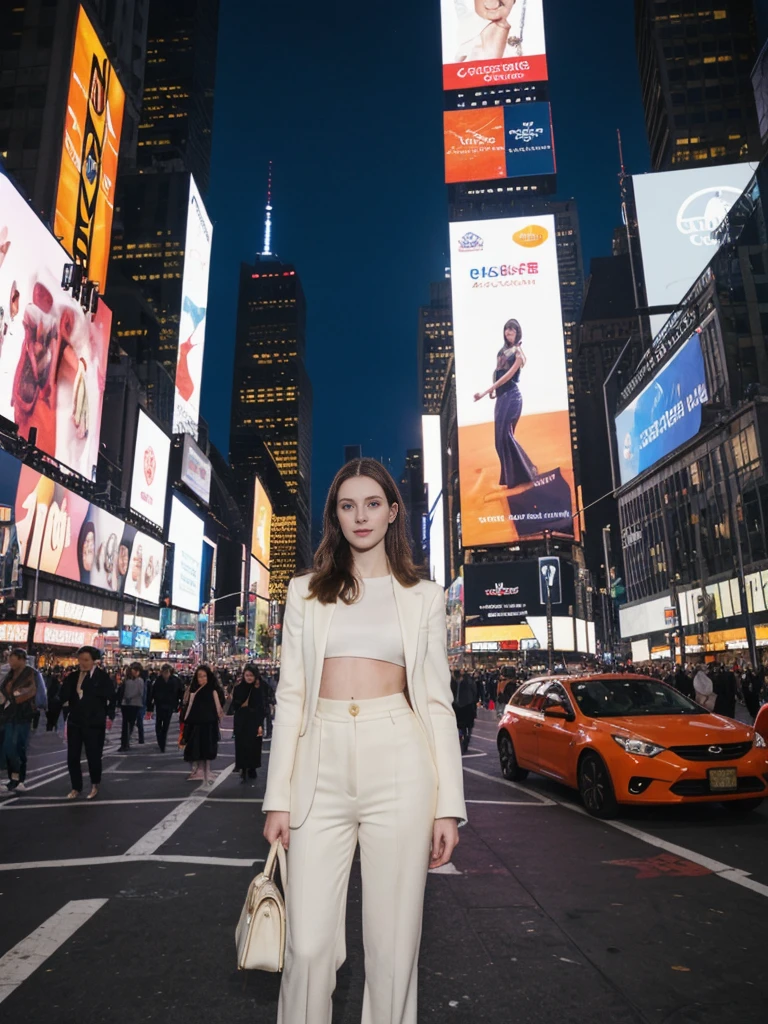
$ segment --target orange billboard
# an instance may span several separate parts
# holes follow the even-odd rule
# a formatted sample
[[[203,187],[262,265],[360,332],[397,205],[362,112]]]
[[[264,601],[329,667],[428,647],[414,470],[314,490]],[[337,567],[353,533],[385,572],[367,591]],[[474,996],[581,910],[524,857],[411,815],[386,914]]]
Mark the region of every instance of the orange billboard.
[[[505,125],[503,107],[445,111],[444,123],[446,182],[451,183],[496,179],[507,177]]]
[[[53,231],[69,254],[85,265],[88,280],[98,283],[101,294],[105,288],[110,247],[119,151],[125,103],[125,93],[90,20],[81,6],[78,17],[72,61]]]

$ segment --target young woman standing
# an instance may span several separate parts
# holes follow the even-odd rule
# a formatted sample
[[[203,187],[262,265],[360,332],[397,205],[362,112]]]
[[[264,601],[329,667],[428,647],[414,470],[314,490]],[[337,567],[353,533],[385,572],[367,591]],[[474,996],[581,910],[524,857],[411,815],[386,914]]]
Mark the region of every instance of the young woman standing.
[[[393,479],[377,461],[364,459],[348,463],[335,478],[326,501],[323,538],[311,574],[290,582],[283,626],[282,664],[263,811],[268,813],[263,835],[271,842],[280,839],[288,851],[287,942],[277,1024],[330,1024],[336,972],[345,959],[345,903],[355,846],[360,842],[366,979],[363,1002],[362,1024],[416,1024],[417,971],[427,870],[449,862],[466,818],[461,757],[450,688],[443,592],[437,585],[419,579],[411,559],[401,498]]]
[[[233,727],[235,746],[235,770],[240,772],[242,783],[247,783],[248,778],[255,779],[261,763],[264,721],[268,710],[266,693],[267,686],[255,665],[249,664],[244,668],[241,681],[233,688],[231,710],[234,716]]]
[[[206,664],[198,667],[194,675],[184,716],[184,759],[192,764],[192,771],[188,777],[189,781],[201,780],[207,784],[214,779],[210,764],[218,756],[219,724],[223,714],[223,699],[213,672]]]

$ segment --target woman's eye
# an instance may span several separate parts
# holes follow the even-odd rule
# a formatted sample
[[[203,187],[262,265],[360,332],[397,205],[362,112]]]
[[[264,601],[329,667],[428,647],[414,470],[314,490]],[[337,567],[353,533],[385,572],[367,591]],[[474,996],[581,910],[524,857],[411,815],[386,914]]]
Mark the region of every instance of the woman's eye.
[[[378,507],[380,506],[380,502],[376,501],[370,503],[372,507]]]

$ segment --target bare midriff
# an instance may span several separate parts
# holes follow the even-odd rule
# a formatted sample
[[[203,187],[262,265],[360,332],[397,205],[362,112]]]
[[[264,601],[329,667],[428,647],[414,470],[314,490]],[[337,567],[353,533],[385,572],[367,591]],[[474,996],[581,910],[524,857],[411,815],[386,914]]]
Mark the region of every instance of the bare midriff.
[[[406,691],[406,669],[388,662],[364,658],[341,657],[325,659],[320,684],[319,697],[326,699],[343,700],[365,700],[389,696]]]

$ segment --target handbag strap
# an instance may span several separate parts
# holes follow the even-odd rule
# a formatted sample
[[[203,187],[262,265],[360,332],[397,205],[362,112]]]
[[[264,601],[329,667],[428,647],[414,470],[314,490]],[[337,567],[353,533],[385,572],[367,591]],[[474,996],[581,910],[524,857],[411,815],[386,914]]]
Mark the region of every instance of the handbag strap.
[[[276,860],[279,864],[283,891],[286,895],[288,882],[287,867],[287,860],[282,842],[278,839],[272,845],[265,864],[264,874],[274,881],[275,866]]]

